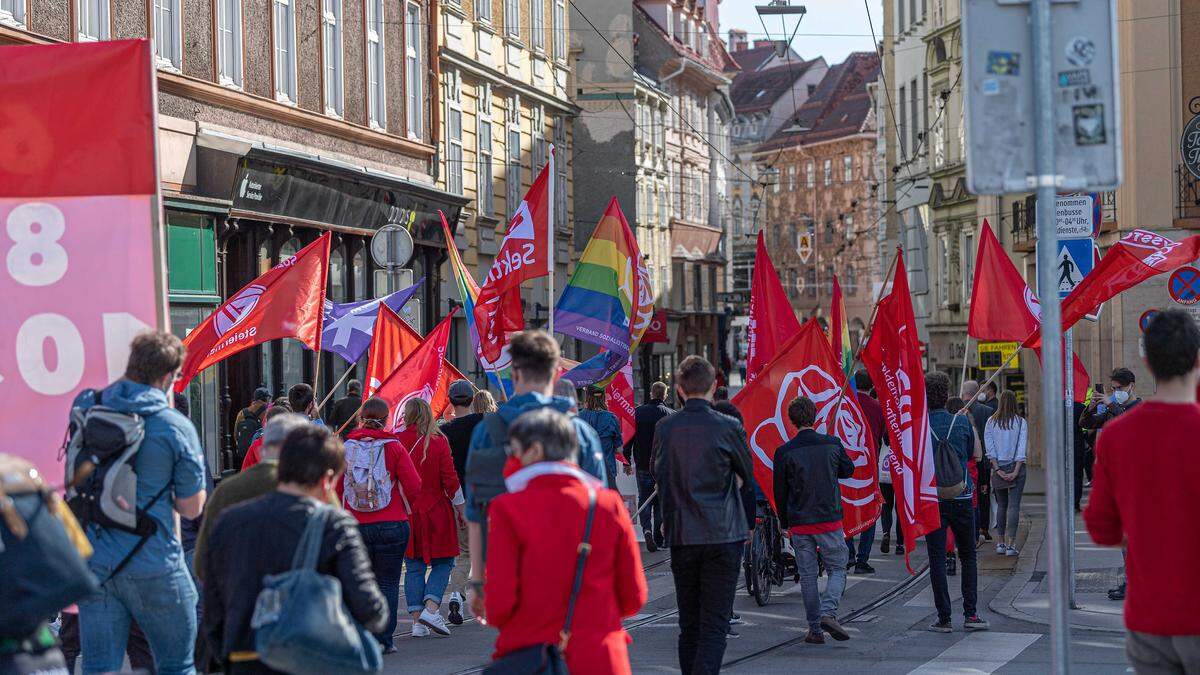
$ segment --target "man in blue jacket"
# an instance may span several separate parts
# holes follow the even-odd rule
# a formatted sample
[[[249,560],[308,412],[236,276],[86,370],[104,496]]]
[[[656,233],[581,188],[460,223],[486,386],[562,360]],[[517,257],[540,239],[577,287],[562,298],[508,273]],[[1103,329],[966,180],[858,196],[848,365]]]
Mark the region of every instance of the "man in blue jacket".
[[[517,417],[526,412],[546,407],[568,414],[576,405],[575,399],[553,395],[560,354],[559,345],[550,334],[540,330],[528,330],[513,334],[510,339],[509,352],[514,395],[505,402],[501,403],[497,412],[487,415],[474,429],[469,446],[463,487],[471,561],[471,608],[477,617],[484,617],[483,594],[486,508],[491,499],[506,491],[502,469],[506,458],[507,428]],[[578,435],[579,447],[578,466],[604,484],[606,478],[600,441],[595,431],[579,417],[571,417]]]
[[[194,674],[193,651],[197,629],[196,616],[197,590],[187,569],[180,541],[176,536],[174,512],[187,519],[200,516],[206,498],[204,460],[196,429],[187,417],[170,407],[168,396],[184,362],[185,348],[174,334],[150,331],[134,337],[125,376],[97,394],[88,390],[75,403],[84,408],[99,404],[143,418],[145,437],[132,462],[137,476],[137,505],[154,523],[154,530],[139,548],[141,536],[92,523],[85,530],[95,552],[89,560],[90,570],[104,583],[99,594],[78,604],[84,673],[115,672],[122,668],[131,618],[137,622],[150,644],[158,674]]]

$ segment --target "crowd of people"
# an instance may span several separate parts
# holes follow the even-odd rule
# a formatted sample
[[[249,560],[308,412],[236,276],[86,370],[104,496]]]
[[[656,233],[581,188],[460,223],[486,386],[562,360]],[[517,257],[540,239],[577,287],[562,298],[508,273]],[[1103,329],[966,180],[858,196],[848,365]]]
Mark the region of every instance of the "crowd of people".
[[[370,637],[347,642],[368,670],[394,650],[399,616],[409,614],[412,637],[443,637],[473,617],[499,630],[492,659],[515,673],[534,661],[557,660],[576,673],[630,673],[624,620],[648,601],[637,529],[648,552],[668,547],[679,615],[678,660],[683,673],[718,673],[736,616],[732,605],[746,545],[769,488],[797,570],[810,643],[851,639],[836,617],[848,573],[869,574],[878,526],[880,553],[904,554],[904,538],[891,479],[883,415],[866,372],[856,374],[856,393],[874,441],[884,504],[879,520],[853,539],[843,533],[840,484],[855,468],[839,438],[817,432],[817,405],[803,395],[788,402],[786,413],[797,433],[774,452],[773,485],[757,485],[742,419],[711,363],[695,355],[682,360],[672,380],[678,410],[668,405],[669,386],[657,381],[634,413],[635,431],[626,444],[601,390],[588,392],[581,411],[574,387],[557,379],[560,355],[555,339],[534,329],[511,336],[513,394],[500,404],[465,380],[451,383],[445,421],[420,397],[403,402],[400,430],[390,429],[393,412],[382,398],[362,399],[361,385],[353,380],[323,422],[310,385],[297,384],[278,400],[259,388],[234,422],[235,472],[214,485],[194,425],[168,395],[184,360],[183,344],[169,333],[146,333],[134,339],[126,375],[103,390],[80,394],[71,443],[98,444],[87,413],[136,415],[142,437],[135,453],[137,528],[84,516],[80,551],[93,583],[60,616],[61,663],[81,653],[84,673],[118,672],[126,658],[163,674],[200,672],[281,673],[280,648],[255,637],[269,625],[278,580],[303,569],[338,580],[337,611]],[[1131,372],[1119,367],[1111,376],[1110,392],[1078,406],[1076,501],[1087,480],[1096,482],[1084,516],[1097,544],[1129,546],[1129,658],[1137,665],[1197,657],[1170,636],[1199,633],[1183,593],[1151,593],[1147,589],[1195,585],[1171,560],[1198,561],[1193,542],[1170,536],[1161,514],[1187,511],[1146,505],[1140,486],[1181,480],[1151,467],[1182,463],[1179,425],[1200,427],[1195,401],[1200,332],[1186,314],[1162,312],[1146,331],[1147,360],[1159,388],[1155,401],[1140,403]],[[925,535],[938,632],[954,631],[948,576],[960,576],[964,631],[988,630],[990,624],[979,615],[977,546],[995,538],[995,555],[1016,556],[1029,436],[1014,393],[967,380],[953,398],[946,373],[925,374],[931,442],[955,457],[963,469],[963,489],[939,503],[941,526]],[[631,516],[614,486],[619,464],[636,479],[639,510]],[[1165,541],[1173,548],[1161,556],[1147,550]],[[1181,487],[1161,493],[1162,499],[1182,499]],[[816,581],[823,567],[829,580],[822,591]],[[92,472],[105,470],[94,451]],[[1163,456],[1148,464],[1142,452]]]

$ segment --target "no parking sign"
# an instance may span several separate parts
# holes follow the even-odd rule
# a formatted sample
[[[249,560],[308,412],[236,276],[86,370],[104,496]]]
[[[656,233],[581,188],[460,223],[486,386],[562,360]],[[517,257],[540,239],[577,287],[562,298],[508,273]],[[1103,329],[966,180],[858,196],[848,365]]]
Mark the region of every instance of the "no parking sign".
[[[1172,273],[1168,282],[1168,291],[1172,299],[1179,304],[1189,306],[1200,302],[1200,269],[1190,266],[1184,266]]]

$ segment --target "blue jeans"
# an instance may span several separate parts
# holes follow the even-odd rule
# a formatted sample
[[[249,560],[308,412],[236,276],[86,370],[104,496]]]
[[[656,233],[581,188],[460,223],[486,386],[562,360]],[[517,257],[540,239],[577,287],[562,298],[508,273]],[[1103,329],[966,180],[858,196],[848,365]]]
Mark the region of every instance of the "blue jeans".
[[[656,494],[652,504],[641,511],[639,516],[642,529],[650,531],[656,543],[660,545],[663,539],[660,529],[662,522],[661,500]],[[638,469],[636,473],[638,496],[639,509],[655,490],[655,479],[651,472]]]
[[[840,528],[831,532],[808,535],[791,535],[792,543],[796,554],[802,594],[809,628],[815,632],[821,632],[820,619],[824,616],[836,616],[846,582],[846,568],[848,560],[848,551],[843,532]],[[817,550],[819,546],[829,577],[828,584],[823,594],[818,591],[818,571]]]
[[[157,672],[163,675],[194,675],[194,647],[197,633],[196,610],[198,594],[188,571],[182,564],[175,568],[155,575],[133,574],[125,571],[107,582],[95,596],[78,603],[84,674],[115,672],[122,668],[132,618],[141,627],[153,654]],[[111,570],[99,568],[93,570],[101,580],[107,577]]]
[[[388,619],[383,630],[375,636],[384,648],[393,647],[399,601],[400,581],[404,557],[409,539],[410,527],[407,521],[361,524],[359,528],[367,548],[377,582],[388,603]]]
[[[876,523],[872,523],[871,526],[861,532],[857,537],[857,551],[856,546],[855,538],[848,538],[846,542],[848,549],[848,562],[853,561],[857,563],[864,564],[868,563],[871,551],[875,538]]]
[[[410,613],[423,610],[425,600],[431,600],[440,605],[454,566],[454,558],[449,557],[433,558],[428,566],[422,559],[405,558],[406,568],[404,586],[407,609]]]

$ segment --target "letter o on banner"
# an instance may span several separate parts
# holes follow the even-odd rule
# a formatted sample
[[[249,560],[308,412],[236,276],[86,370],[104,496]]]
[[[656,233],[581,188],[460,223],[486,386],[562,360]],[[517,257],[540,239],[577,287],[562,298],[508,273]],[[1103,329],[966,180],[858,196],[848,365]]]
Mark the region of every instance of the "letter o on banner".
[[[79,384],[84,372],[84,346],[82,336],[71,320],[59,314],[45,313],[31,316],[22,324],[16,335],[15,345],[19,370],[30,389],[42,395],[51,396],[61,395],[71,391]],[[53,342],[56,353],[54,370],[50,370],[47,365],[43,347],[47,339]]]

